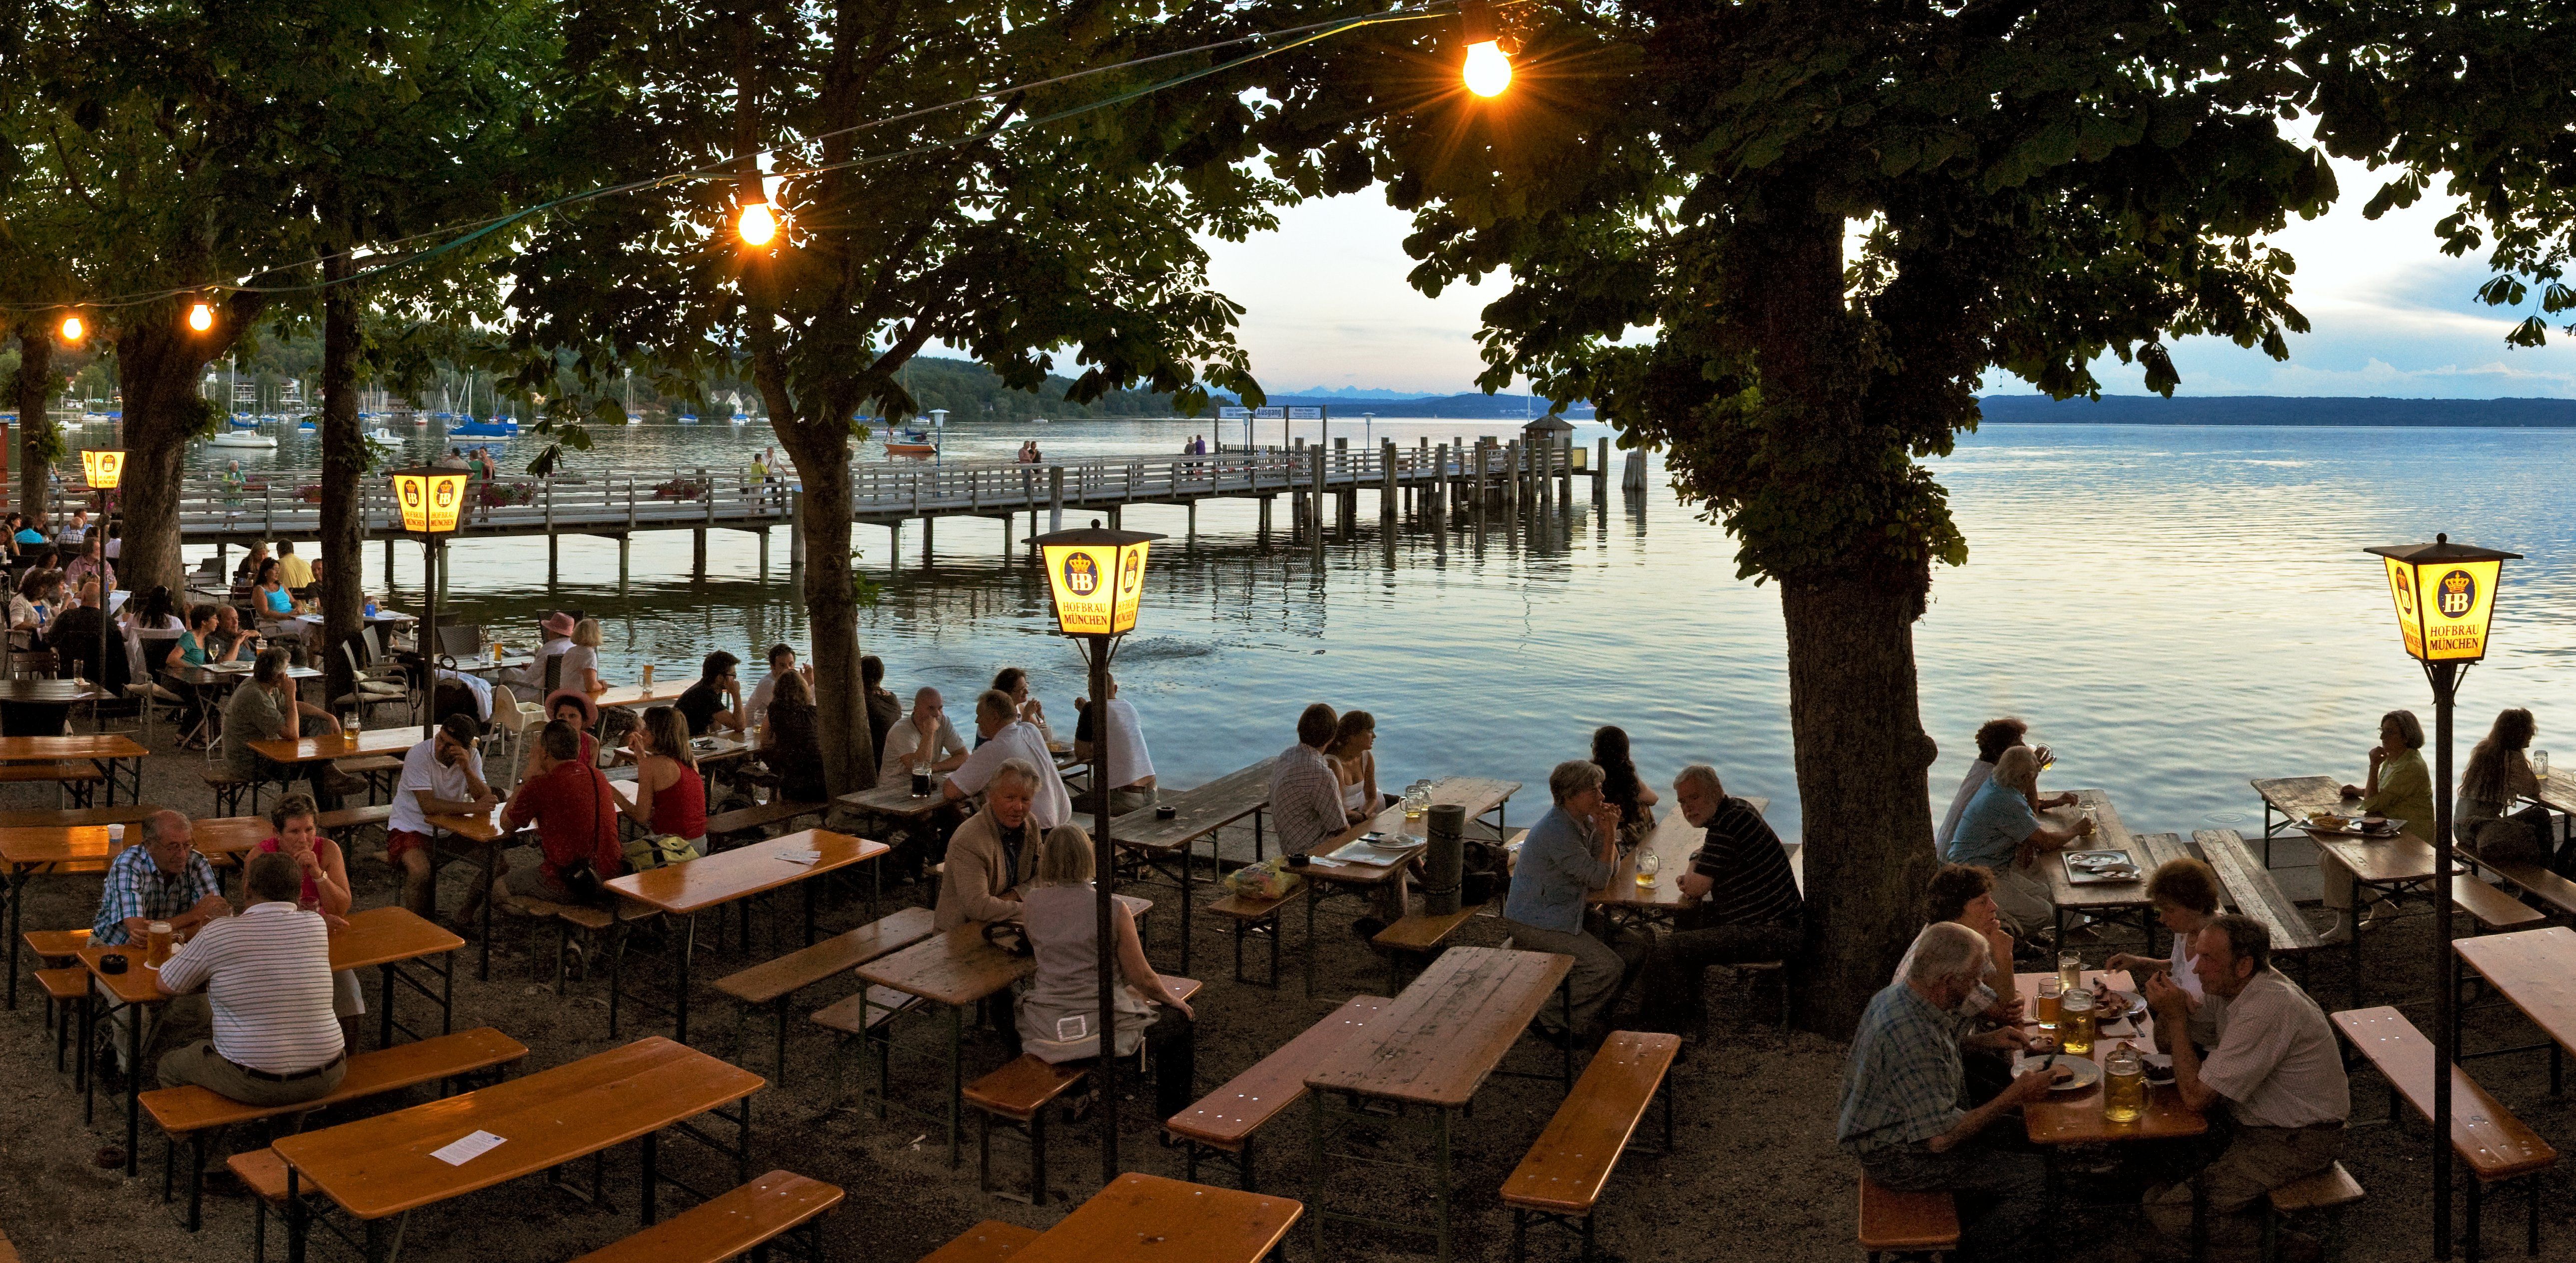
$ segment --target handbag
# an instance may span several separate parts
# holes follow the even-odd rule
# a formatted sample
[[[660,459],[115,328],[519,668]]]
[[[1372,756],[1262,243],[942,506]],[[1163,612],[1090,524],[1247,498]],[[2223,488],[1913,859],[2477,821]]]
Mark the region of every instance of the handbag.
[[[980,930],[985,942],[1008,955],[1018,958],[1033,957],[1034,949],[1028,940],[1024,928],[1020,923],[1011,921],[986,922]]]

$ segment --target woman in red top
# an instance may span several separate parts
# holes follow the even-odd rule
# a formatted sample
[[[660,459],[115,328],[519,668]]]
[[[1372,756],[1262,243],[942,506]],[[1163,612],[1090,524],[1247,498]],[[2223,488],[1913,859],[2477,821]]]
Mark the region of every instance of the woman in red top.
[[[627,815],[647,827],[657,836],[674,836],[698,845],[702,852],[706,828],[705,783],[696,766],[691,748],[689,722],[673,707],[659,706],[649,709],[629,742],[639,767],[634,798],[624,809]]]
[[[305,793],[290,793],[277,800],[268,813],[275,834],[257,845],[255,853],[285,853],[300,864],[303,878],[298,907],[322,914],[327,926],[335,933],[347,926],[346,917],[353,905],[353,893],[341,846],[319,832],[317,804]],[[361,987],[354,971],[338,970],[333,973],[335,1015],[342,1021],[344,1039],[354,1048],[355,1019],[366,1012]]]

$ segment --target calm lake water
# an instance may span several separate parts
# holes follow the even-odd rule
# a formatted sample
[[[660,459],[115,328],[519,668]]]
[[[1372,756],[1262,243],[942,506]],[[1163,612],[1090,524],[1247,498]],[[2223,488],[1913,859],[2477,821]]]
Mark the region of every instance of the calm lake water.
[[[1983,718],[2015,712],[2060,754],[2052,786],[2105,788],[2133,829],[2186,830],[2260,819],[2248,778],[2321,772],[2359,779],[2380,712],[2403,705],[2431,717],[2425,680],[2399,649],[2378,564],[2361,546],[2428,539],[2436,532],[2529,555],[2507,567],[2492,657],[2464,683],[2459,758],[2501,705],[2532,706],[2547,749],[2557,720],[2576,715],[2576,587],[2565,471],[2576,469],[2576,432],[2000,425],[1970,437],[1938,468],[1973,550],[1967,567],[1939,571],[1918,638],[1924,723],[1943,748],[1927,791],[1945,804]],[[1770,796],[1772,821],[1794,838],[1797,820],[1780,615],[1774,589],[1734,579],[1733,542],[1672,499],[1657,464],[1646,497],[1594,506],[1585,480],[1553,543],[1502,526],[1439,537],[1409,525],[1388,541],[1364,495],[1357,543],[1331,545],[1322,569],[1281,537],[1257,546],[1253,501],[1208,501],[1189,544],[1180,507],[1132,509],[1126,525],[1175,536],[1157,548],[1142,622],[1119,656],[1124,692],[1142,711],[1158,770],[1170,784],[1193,785],[1286,745],[1297,709],[1316,699],[1377,716],[1384,779],[1468,772],[1526,781],[1515,819],[1535,818],[1550,765],[1583,754],[1594,725],[1627,727],[1643,770],[1660,784],[1686,761],[1715,763],[1734,792]],[[561,590],[546,591],[543,541],[466,542],[453,557],[451,602],[522,640],[544,609],[574,604],[607,623],[609,669],[624,678],[651,661],[668,677],[717,647],[753,659],[772,640],[806,641],[781,529],[765,585],[750,536],[715,532],[706,581],[691,582],[686,532],[638,535],[630,591],[618,594],[613,541],[565,538]],[[1085,679],[1077,654],[1051,632],[1044,582],[1008,557],[999,521],[945,521],[925,570],[918,522],[906,527],[902,565],[890,565],[887,531],[861,527],[862,566],[885,584],[881,604],[862,613],[863,646],[886,657],[897,693],[940,686],[957,716],[998,666],[1025,665],[1058,728],[1068,729]],[[1213,424],[1202,421],[951,427],[948,459],[1003,459],[1033,436],[1051,457],[1171,452]],[[572,467],[738,465],[772,437],[760,424],[612,429]],[[1353,444],[1507,433],[1514,423],[1334,421]],[[244,467],[315,465],[309,441],[291,436]],[[393,578],[407,603],[418,601],[420,556],[400,544]],[[512,440],[504,464],[525,464],[537,441]],[[381,546],[367,554],[371,585],[383,583]]]

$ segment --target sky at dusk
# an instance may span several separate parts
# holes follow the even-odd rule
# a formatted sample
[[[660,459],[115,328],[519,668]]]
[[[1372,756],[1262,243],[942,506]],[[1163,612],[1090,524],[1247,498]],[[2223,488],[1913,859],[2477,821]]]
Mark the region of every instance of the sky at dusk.
[[[2484,307],[2474,295],[2488,274],[2480,260],[2442,256],[2430,229],[2450,205],[2434,198],[2370,222],[2359,211],[2381,180],[2355,164],[2337,164],[2343,197],[2336,211],[2318,220],[2293,224],[2276,239],[2299,260],[2295,299],[2314,329],[2291,339],[2291,360],[2282,363],[2218,339],[2189,339],[2175,347],[2185,394],[2576,398],[2576,339],[2553,327],[2551,345],[2536,351],[2507,347],[2502,336],[2528,312]],[[1280,230],[1240,243],[1212,242],[1212,280],[1246,309],[1239,334],[1265,387],[1273,393],[1316,388],[1382,388],[1424,393],[1468,392],[1482,366],[1473,337],[1481,308],[1503,292],[1500,277],[1428,298],[1404,280],[1413,264],[1401,247],[1410,222],[1373,191],[1285,209]],[[2112,361],[2097,370],[2113,393],[2143,393],[2137,368]],[[1987,381],[1988,392],[2019,391],[2018,381]]]

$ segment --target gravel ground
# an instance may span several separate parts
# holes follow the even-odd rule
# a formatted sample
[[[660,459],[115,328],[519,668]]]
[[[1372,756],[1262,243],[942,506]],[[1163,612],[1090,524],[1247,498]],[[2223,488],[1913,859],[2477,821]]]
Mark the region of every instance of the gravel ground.
[[[1680,1110],[1676,1153],[1624,1159],[1602,1202],[1600,1242],[1630,1259],[1852,1259],[1854,1166],[1830,1142],[1843,1045],[1771,1027],[1772,996],[1739,997],[1724,971],[1712,971],[1713,1033],[1675,1072]],[[87,1125],[69,1077],[52,1072],[52,1041],[22,979],[20,1008],[0,1021],[6,1125],[0,1127],[0,1228],[30,1262],[246,1257],[252,1205],[225,1174],[209,1175],[206,1226],[192,1239],[156,1193],[160,1148],[146,1120],[141,1180],[92,1165],[91,1154],[122,1139],[118,1105],[105,1097]],[[970,1121],[963,1166],[949,1169],[935,1123],[897,1114],[882,1121],[836,1096],[829,1034],[800,1019],[851,989],[839,980],[803,993],[789,1049],[789,1081],[755,1097],[755,1171],[785,1167],[849,1190],[828,1227],[835,1259],[910,1263],[982,1218],[1050,1226],[1064,1207],[1031,1208],[977,1191]],[[1319,996],[1306,1000],[1295,980],[1303,917],[1291,918],[1286,987],[1274,991],[1232,983],[1224,926],[1198,917],[1192,966],[1207,983],[1198,1007],[1202,1092],[1224,1081],[1356,993],[1385,991],[1385,971],[1342,926],[1350,912],[1329,910],[1320,926]],[[634,1231],[632,1145],[607,1162],[613,1207],[592,1207],[529,1178],[418,1212],[402,1251],[407,1260],[565,1260]],[[531,1071],[607,1049],[604,981],[576,982],[558,999],[519,928],[497,923],[490,982],[462,970],[455,994],[459,1026],[494,1025],[529,1045]],[[1556,1108],[1552,1086],[1498,1078],[1457,1130],[1458,1257],[1493,1261],[1508,1257],[1510,1220],[1494,1192]],[[2349,1259],[2426,1257],[2430,1200],[2424,1126],[2357,1130],[2345,1162],[2371,1194],[2348,1218]],[[2546,1139],[2576,1143],[2576,1109],[2548,1092],[2547,1058],[2535,1052],[2473,1063],[2473,1074]],[[2115,1262],[2158,1257],[2141,1243],[2142,1223],[2113,1181],[2077,1179],[2076,1191],[2102,1200],[2066,1212],[2088,1255]],[[2430,922],[2417,916],[2371,935],[2371,1002],[2428,994]],[[1335,1203],[1427,1222],[1427,1183],[1406,1173],[1342,1166],[1335,1176]],[[755,1019],[738,1047],[730,1002],[702,990],[694,1010],[697,1044],[772,1077],[767,1022]],[[1263,1191],[1304,1196],[1306,1120],[1293,1111],[1261,1134]],[[28,887],[27,927],[87,925],[99,881],[94,877],[39,878]],[[1333,1225],[1322,1257],[1359,1260],[1429,1258],[1430,1240]],[[1096,1150],[1088,1127],[1054,1130],[1053,1188],[1077,1200],[1097,1188]],[[193,814],[211,810],[191,755],[165,755],[146,763],[147,796]],[[1121,1153],[1127,1169],[1182,1176],[1181,1153],[1158,1147],[1147,1102],[1127,1103]],[[2467,1048],[2532,1042],[2535,1033],[2507,1006],[2473,1008]],[[2565,1257],[2576,1207],[2563,1176],[2543,1180],[2543,1250]],[[731,1165],[693,1145],[664,1144],[665,1169],[710,1189],[731,1185]],[[737,936],[715,951],[703,926],[697,976],[702,982],[776,953],[764,928],[748,954]],[[363,907],[392,902],[395,882],[363,843],[352,865]],[[935,1105],[941,1071],[922,1062],[896,1070],[895,1099]],[[2502,1199],[2487,1218],[2490,1249],[2519,1252],[2520,1197]],[[2339,952],[2313,962],[2312,981],[2330,1009],[2344,1007],[2347,975]],[[631,959],[630,982],[663,999],[668,964],[650,954]],[[2386,1096],[2367,1070],[2355,1073],[2356,1116],[2379,1119]],[[945,1024],[912,1018],[901,1039],[915,1053],[936,1054]],[[970,1076],[1003,1060],[997,1036],[971,1033],[966,1052]],[[1156,957],[1171,955],[1173,891],[1143,889],[1157,900]],[[0,788],[0,808],[53,806],[49,789]],[[1386,1157],[1419,1156],[1412,1130],[1389,1127],[1379,1142]],[[996,1174],[1008,1185],[1026,1178],[1016,1140],[998,1149]],[[1460,930],[1457,942],[1499,944],[1500,924],[1482,917]],[[827,932],[864,919],[861,901],[825,910]],[[456,904],[465,870],[451,866],[441,906]],[[1538,1065],[1538,1044],[1524,1043],[1508,1065]],[[649,1016],[627,1036],[668,1031]],[[2427,1005],[2407,1010],[2429,1028]],[[1293,1250],[1308,1258],[1302,1225]]]

